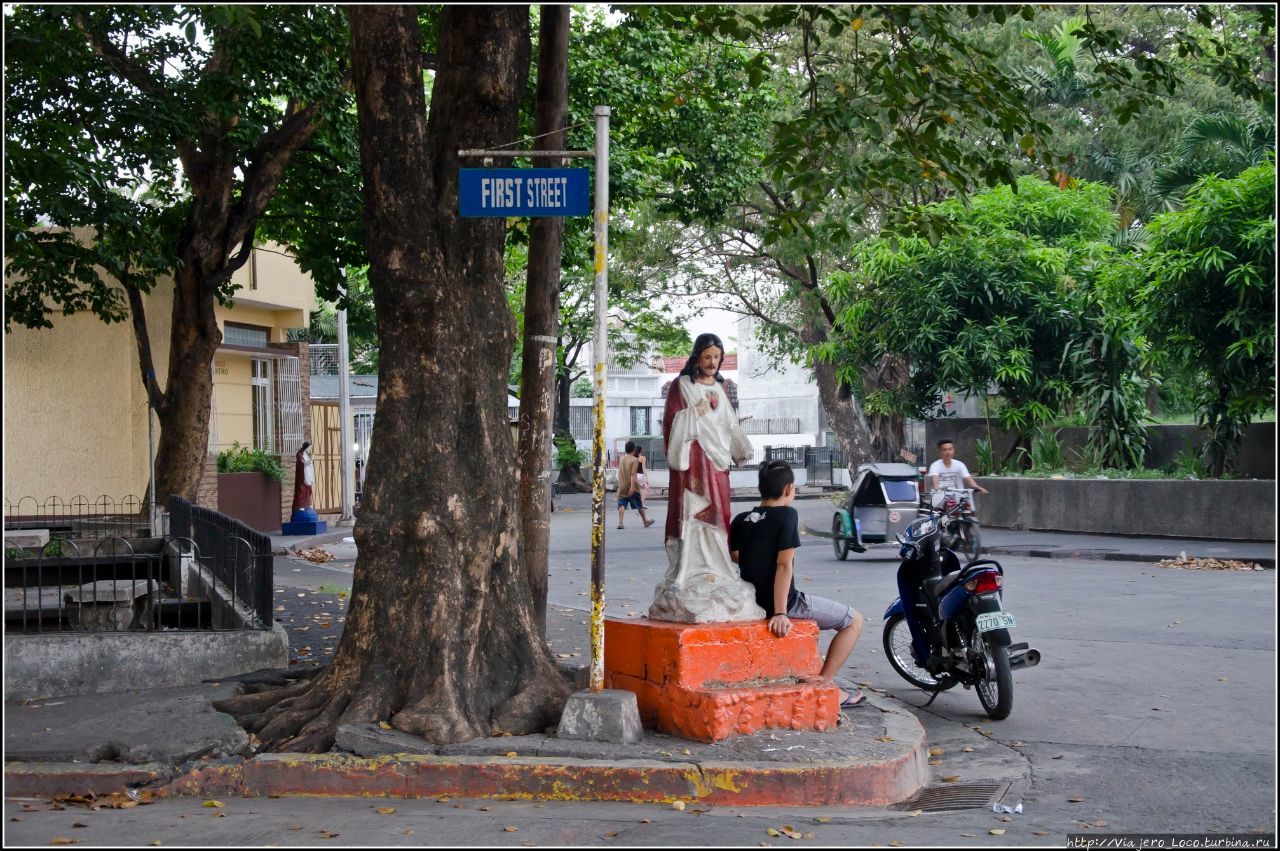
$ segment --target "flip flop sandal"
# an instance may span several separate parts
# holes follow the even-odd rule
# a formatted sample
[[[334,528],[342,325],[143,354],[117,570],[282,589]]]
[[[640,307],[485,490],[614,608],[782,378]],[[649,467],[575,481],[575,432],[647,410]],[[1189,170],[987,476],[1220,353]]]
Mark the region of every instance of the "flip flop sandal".
[[[843,702],[838,705],[840,709],[850,708],[862,704],[865,700],[865,696],[861,690],[853,690]]]

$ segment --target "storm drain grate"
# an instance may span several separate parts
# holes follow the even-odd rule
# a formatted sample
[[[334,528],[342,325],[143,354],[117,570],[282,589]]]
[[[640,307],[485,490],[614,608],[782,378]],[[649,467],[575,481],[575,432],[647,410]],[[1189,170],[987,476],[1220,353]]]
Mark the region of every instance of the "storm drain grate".
[[[904,810],[921,810],[927,812],[939,812],[961,810],[975,808],[989,808],[1006,793],[1012,784],[1007,782],[980,782],[948,784],[923,788],[915,797],[895,807]]]

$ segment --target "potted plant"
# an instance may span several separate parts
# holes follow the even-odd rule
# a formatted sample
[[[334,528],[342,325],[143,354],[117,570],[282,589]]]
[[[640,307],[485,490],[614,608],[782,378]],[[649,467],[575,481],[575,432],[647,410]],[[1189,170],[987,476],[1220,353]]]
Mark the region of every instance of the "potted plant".
[[[221,513],[234,518],[259,531],[273,533],[281,529],[281,486],[285,472],[277,456],[265,450],[251,449],[236,442],[217,456],[218,484],[218,509]]]

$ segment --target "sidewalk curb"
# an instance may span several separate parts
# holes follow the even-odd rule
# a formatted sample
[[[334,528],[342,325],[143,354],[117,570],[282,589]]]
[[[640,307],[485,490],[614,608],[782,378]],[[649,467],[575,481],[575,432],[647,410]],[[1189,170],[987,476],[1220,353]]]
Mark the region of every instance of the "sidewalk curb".
[[[1125,553],[1095,548],[1086,548],[1074,549],[1066,548],[1050,550],[1037,548],[1033,545],[999,545],[983,548],[984,555],[1008,555],[1037,558],[1139,562],[1144,563],[1158,563],[1175,557],[1166,554],[1138,553]],[[1237,560],[1256,564],[1265,569],[1275,569],[1275,559],[1266,557],[1222,556],[1215,556],[1215,558]],[[801,528],[806,534],[831,540],[834,535],[829,531],[815,529],[805,523]]]
[[[885,713],[890,740],[877,756],[806,764],[716,760],[677,762],[641,759],[600,759],[398,754],[370,759],[342,753],[310,754],[274,753],[189,763],[176,769],[157,764],[130,766],[76,763],[6,763],[5,792],[7,798],[50,798],[61,793],[101,795],[136,788],[148,788],[155,797],[254,797],[321,796],[408,798],[453,797],[569,801],[605,801],[647,803],[695,802],[739,806],[884,806],[907,800],[927,784],[930,777],[924,729],[913,716]]]

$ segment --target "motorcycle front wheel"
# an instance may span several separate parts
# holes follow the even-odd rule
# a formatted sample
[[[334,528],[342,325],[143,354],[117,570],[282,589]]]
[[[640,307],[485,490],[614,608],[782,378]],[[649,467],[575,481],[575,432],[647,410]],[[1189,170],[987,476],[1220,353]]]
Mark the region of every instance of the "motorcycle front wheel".
[[[990,660],[995,673],[986,672],[981,681],[977,683],[975,690],[984,709],[989,717],[994,720],[1002,720],[1008,717],[1012,711],[1013,695],[1011,669],[1006,648],[995,643],[993,638],[978,635],[975,639],[983,649],[983,661]]]
[[[883,632],[883,645],[886,656],[896,672],[914,686],[932,692],[938,688],[938,681],[925,669],[920,667],[915,663],[912,652],[912,636],[904,615],[895,614],[886,621]]]
[[[981,528],[979,522],[975,520],[961,524],[961,537],[963,541],[963,554],[971,561],[977,561],[981,555]]]

